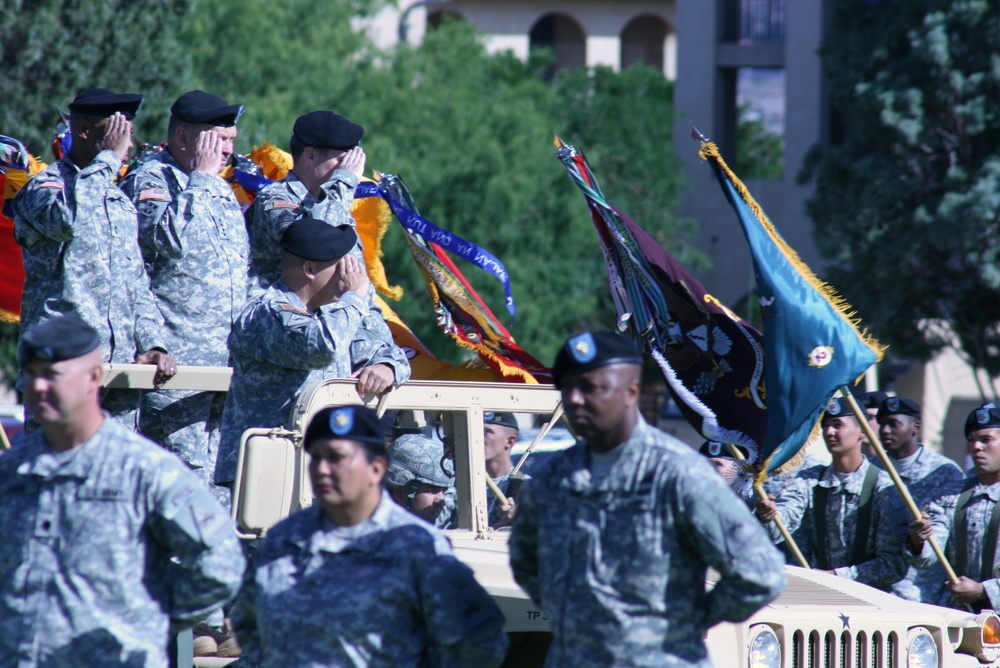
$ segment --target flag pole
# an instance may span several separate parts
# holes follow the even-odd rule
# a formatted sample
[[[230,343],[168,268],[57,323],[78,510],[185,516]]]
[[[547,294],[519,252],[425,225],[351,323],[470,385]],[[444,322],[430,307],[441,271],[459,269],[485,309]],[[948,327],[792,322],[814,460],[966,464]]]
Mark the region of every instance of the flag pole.
[[[845,399],[851,408],[856,418],[898,490],[914,519],[921,519],[922,515],[905,484],[900,477],[877,436],[869,423],[866,415],[847,386],[842,386],[839,390],[841,397]],[[958,577],[932,535],[927,540],[937,557],[951,583],[958,584]]]
[[[806,569],[811,569],[807,561],[778,514],[773,519],[786,544],[802,567]],[[740,462],[745,462],[745,459],[739,449],[729,442],[725,444],[733,458]],[[767,495],[761,483],[755,480],[753,485],[753,489],[760,499],[767,499]]]

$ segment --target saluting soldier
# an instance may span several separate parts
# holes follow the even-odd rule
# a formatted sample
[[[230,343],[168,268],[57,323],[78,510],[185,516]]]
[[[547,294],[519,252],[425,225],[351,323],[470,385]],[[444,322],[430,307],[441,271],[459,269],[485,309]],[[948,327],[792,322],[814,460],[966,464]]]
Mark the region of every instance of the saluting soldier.
[[[887,397],[882,403],[877,412],[880,439],[897,472],[907,487],[916,505],[922,507],[939,497],[944,490],[965,477],[963,471],[950,459],[930,450],[919,441],[921,430],[921,406],[917,401],[903,397]],[[910,565],[905,577],[892,586],[892,593],[909,600],[941,605],[945,592],[944,585],[946,577],[939,563],[924,569],[918,569]],[[911,522],[912,516],[903,507],[900,523],[905,526]],[[876,460],[876,465],[882,466],[881,460]]]
[[[305,217],[321,220],[332,226],[356,226],[352,211],[355,189],[364,171],[366,156],[360,144],[364,134],[363,127],[331,111],[318,110],[300,116],[295,122],[289,144],[294,165],[285,178],[262,189],[246,214],[251,253],[251,279],[254,289],[264,290],[280,277],[281,235],[294,220]],[[380,393],[409,379],[410,365],[403,351],[395,345],[372,290],[368,296],[368,312],[351,345],[352,369],[359,381],[361,394]],[[365,262],[360,239],[350,254],[364,266]]]
[[[165,352],[170,349],[137,244],[136,208],[115,185],[119,171],[132,146],[132,120],[143,103],[143,95],[93,88],[80,92],[69,105],[72,143],[65,157],[33,177],[11,202],[15,239],[22,248],[25,272],[20,325],[22,334],[35,325],[60,315],[74,312],[99,333],[105,363],[157,365],[157,383],[176,373],[176,360]],[[135,430],[140,397],[139,390],[103,390],[102,406],[127,427]]]
[[[742,621],[773,599],[784,587],[783,560],[760,526],[704,458],[687,445],[644,422],[638,409],[642,357],[628,339],[611,332],[584,333],[571,337],[559,350],[552,372],[569,422],[582,442],[562,452],[524,484],[510,542],[510,560],[515,579],[548,616],[554,634],[546,663],[548,667],[710,667],[704,637],[708,628],[722,621]],[[720,579],[710,592],[703,585],[709,566],[719,571]]]
[[[358,240],[354,228],[345,225],[334,227],[313,218],[300,218],[287,228],[282,236],[282,277],[243,309],[229,341],[233,362],[233,376],[225,407],[222,444],[216,474],[217,484],[231,485],[235,478],[239,441],[247,428],[287,426],[292,406],[300,393],[307,385],[329,378],[348,378],[351,374],[350,344],[369,311],[368,293],[372,288],[364,268],[350,252]]]
[[[954,607],[970,606],[976,610],[1000,608],[1000,558],[998,554],[998,529],[1000,522],[1000,409],[996,403],[985,403],[970,413],[965,424],[965,433],[975,472],[963,481],[951,483],[936,501],[930,504],[920,520],[913,521],[909,526],[907,559],[921,569],[937,562],[936,554],[925,542],[932,534],[939,546],[945,546],[945,554],[960,580],[957,584],[946,583],[951,598],[946,602]]]
[[[248,241],[241,210],[229,184],[218,175],[230,158],[243,106],[197,89],[182,95],[172,104],[166,149],[145,161],[126,178],[122,187],[138,208],[140,245],[156,300],[165,321],[169,348],[182,365],[229,367],[228,335],[247,299]],[[174,390],[145,393],[140,418],[140,431],[179,455],[212,487],[225,393]],[[228,490],[212,488],[222,502],[228,504]]]
[[[29,329],[21,339],[19,352],[27,406],[43,428],[23,437],[0,461],[0,666],[22,668],[78,666],[166,668],[169,630],[192,626],[209,611],[222,605],[236,592],[244,567],[243,552],[228,515],[186,465],[176,457],[107,417],[99,405],[102,354],[98,332],[75,315],[57,316]]]
[[[822,416],[822,433],[833,463],[808,468],[789,480],[777,498],[770,497],[758,502],[756,515],[767,524],[775,543],[783,540],[772,520],[778,514],[790,532],[803,528],[809,542],[808,549],[813,567],[887,591],[905,575],[906,567],[901,550],[905,533],[899,525],[901,501],[888,474],[871,464],[861,451],[862,429],[846,401],[833,397]]]

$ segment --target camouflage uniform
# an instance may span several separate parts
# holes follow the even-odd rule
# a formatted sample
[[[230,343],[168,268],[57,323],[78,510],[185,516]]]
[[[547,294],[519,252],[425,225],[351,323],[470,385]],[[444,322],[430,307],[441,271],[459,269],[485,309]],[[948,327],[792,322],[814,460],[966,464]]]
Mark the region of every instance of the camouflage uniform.
[[[918,509],[939,497],[942,491],[956,482],[964,479],[964,473],[951,459],[929,450],[921,444],[920,449],[911,462],[893,461],[894,467],[908,489]],[[911,564],[904,578],[892,586],[892,593],[904,599],[939,605],[948,593],[944,585],[947,578],[939,563],[927,568],[919,570]],[[907,508],[901,504],[899,517],[900,533],[905,535],[912,516]],[[882,464],[880,459],[874,463],[881,468]]]
[[[984,538],[994,508],[1000,500],[1000,482],[984,488],[976,476],[972,476],[962,481],[952,483],[941,491],[941,496],[929,505],[927,510],[933,529],[933,536],[938,545],[944,549],[945,555],[959,576],[965,576],[982,583],[991,609],[1000,609],[1000,545],[995,547],[992,568],[987,568],[988,573],[983,573],[983,554],[987,547]],[[955,539],[954,520],[960,495],[967,489],[974,490],[966,508],[966,553],[963,559],[958,558]],[[937,556],[926,541],[920,554],[914,556],[908,548],[905,552],[908,561],[920,569],[937,563]],[[941,603],[960,609],[966,609],[947,594]],[[967,564],[963,572],[961,561]]]
[[[640,421],[606,476],[593,484],[589,464],[591,455],[583,443],[558,454],[523,487],[510,541],[510,560],[515,579],[548,616],[554,635],[546,666],[621,666],[666,668],[711,666],[703,639],[706,629],[720,622],[744,620],[775,597],[784,586],[783,561],[761,527],[704,458],[687,445]],[[710,593],[703,586],[709,566],[722,576]]]
[[[248,241],[241,210],[230,186],[218,176],[199,171],[185,173],[166,149],[143,163],[127,177],[122,186],[138,208],[140,243],[156,300],[165,320],[170,351],[182,365],[229,367],[227,341],[231,328],[247,300]],[[151,391],[144,396],[140,426],[143,433],[177,453],[209,484],[212,480],[218,448],[224,393],[176,391]]]
[[[902,556],[905,528],[899,525],[900,499],[888,474],[879,470],[871,500],[872,512],[866,549],[869,559],[860,564],[850,565],[857,525],[859,504],[864,480],[871,463],[864,458],[862,465],[842,482],[832,466],[817,466],[801,471],[795,479],[790,480],[775,500],[780,517],[790,532],[808,536],[808,548],[810,564],[815,568],[820,562],[819,553],[822,542],[818,535],[814,504],[816,487],[825,487],[830,491],[826,507],[826,561],[836,574],[886,591],[906,573],[906,565]],[[773,540],[777,542],[783,540],[774,522],[767,524]]]
[[[0,458],[0,638],[0,666],[14,668],[91,665],[166,668],[168,628],[173,624],[191,625],[235,594],[244,566],[242,550],[228,516],[180,460],[111,420],[106,420],[94,436],[84,444],[62,453],[49,448],[41,431],[25,436],[15,448]]]
[[[334,226],[344,225],[357,226],[351,212],[355,189],[359,180],[357,175],[345,169],[336,169],[314,198],[293,172],[289,172],[285,179],[269,185],[260,192],[246,215],[251,257],[250,272],[252,289],[255,295],[280,279],[281,235],[294,220],[306,216],[325,221]],[[366,366],[386,364],[393,368],[396,386],[409,380],[410,366],[404,352],[393,343],[392,335],[376,302],[374,290],[369,290],[368,312],[351,345],[352,370],[357,371]],[[360,239],[349,254],[364,265],[365,261]]]
[[[353,527],[339,527],[331,523],[318,505],[297,512],[270,530],[256,554],[231,615],[242,651],[241,665],[330,667],[367,666],[455,667],[488,668],[501,665],[507,643],[501,611],[474,578],[471,570],[455,558],[447,538],[399,506],[384,492],[373,517]]]
[[[444,506],[441,512],[435,520],[435,527],[442,530],[450,530],[458,528],[458,518],[457,507],[458,499],[456,487],[450,486],[445,490],[444,499]]]
[[[233,375],[223,417],[222,440],[216,472],[216,482],[222,484],[234,482],[240,437],[247,428],[286,426],[292,407],[300,392],[310,384],[330,378],[345,378],[352,372],[347,348],[368,311],[367,300],[356,292],[347,292],[335,303],[322,306],[317,312],[312,312],[280,279],[262,295],[247,305],[237,322],[229,341],[233,359]]]
[[[58,314],[74,312],[99,332],[105,363],[134,363],[138,353],[166,346],[162,320],[151,292],[137,243],[136,209],[114,184],[122,160],[112,151],[107,149],[81,170],[68,157],[55,163],[31,179],[12,202],[16,240],[23,248],[25,279],[22,297],[21,332]],[[102,398],[102,404],[125,425],[135,429],[135,412],[140,402],[139,390],[110,390]]]

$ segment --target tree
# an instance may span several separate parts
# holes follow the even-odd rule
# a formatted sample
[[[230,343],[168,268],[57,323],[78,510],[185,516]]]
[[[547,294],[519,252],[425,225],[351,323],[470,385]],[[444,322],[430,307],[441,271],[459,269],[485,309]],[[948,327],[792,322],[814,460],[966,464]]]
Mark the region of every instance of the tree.
[[[770,132],[766,127],[759,113],[754,110],[751,102],[745,102],[738,107],[736,163],[735,172],[747,179],[781,179],[784,172],[784,137],[779,133]]]
[[[987,0],[912,0],[908,2],[861,3],[843,0],[836,3],[822,54],[839,131],[830,147],[815,150],[800,179],[816,179],[816,191],[808,205],[820,251],[835,264],[830,278],[896,355],[923,360],[955,341],[971,365],[1000,376],[1000,185],[1000,110],[995,103],[1000,92],[1000,7]]]

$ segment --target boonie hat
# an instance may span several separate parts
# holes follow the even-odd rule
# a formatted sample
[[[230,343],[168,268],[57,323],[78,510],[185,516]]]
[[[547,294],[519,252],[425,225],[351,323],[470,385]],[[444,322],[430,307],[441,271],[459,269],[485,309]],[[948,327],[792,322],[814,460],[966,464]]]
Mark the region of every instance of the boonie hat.
[[[601,331],[597,332],[584,332],[569,338],[558,351],[553,368],[553,378],[555,386],[559,389],[563,376],[581,374],[608,365],[620,363],[641,365],[644,359],[630,339],[610,331]]]

